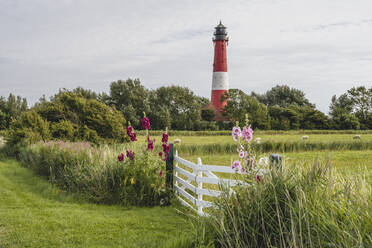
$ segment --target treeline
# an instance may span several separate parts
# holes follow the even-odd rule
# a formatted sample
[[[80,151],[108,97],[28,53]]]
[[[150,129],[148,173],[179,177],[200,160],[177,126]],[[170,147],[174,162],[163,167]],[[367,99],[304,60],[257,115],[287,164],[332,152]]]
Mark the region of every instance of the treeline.
[[[0,130],[8,130],[10,142],[16,143],[22,140],[34,141],[39,140],[59,139],[75,141],[86,140],[96,143],[105,142],[121,142],[125,140],[125,127],[129,124],[139,130],[141,117],[145,114],[151,119],[151,130],[163,130],[167,128],[171,130],[227,130],[238,121],[243,124],[247,113],[253,128],[263,130],[319,130],[334,129],[338,130],[355,129],[372,129],[372,88],[360,87],[350,89],[339,97],[333,96],[330,106],[329,116],[316,109],[315,105],[308,100],[302,91],[283,85],[277,85],[262,95],[253,92],[249,95],[239,89],[232,89],[220,100],[229,99],[228,103],[223,110],[223,114],[229,121],[213,121],[215,113],[204,107],[210,103],[208,99],[196,95],[187,87],[173,86],[161,87],[153,90],[145,88],[138,79],[123,80],[110,83],[110,92],[98,94],[90,90],[79,88],[72,90],[63,89],[48,100],[42,97],[32,108],[28,109],[26,100],[11,94],[8,98],[0,97]]]

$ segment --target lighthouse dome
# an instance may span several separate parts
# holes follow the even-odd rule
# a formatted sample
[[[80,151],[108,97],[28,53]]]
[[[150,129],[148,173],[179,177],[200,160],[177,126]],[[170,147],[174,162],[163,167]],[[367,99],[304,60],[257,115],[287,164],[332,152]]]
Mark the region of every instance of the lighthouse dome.
[[[215,41],[217,40],[221,40],[228,41],[227,33],[226,29],[226,25],[225,27],[221,22],[220,20],[220,22],[215,28],[214,37],[215,35],[214,39]]]

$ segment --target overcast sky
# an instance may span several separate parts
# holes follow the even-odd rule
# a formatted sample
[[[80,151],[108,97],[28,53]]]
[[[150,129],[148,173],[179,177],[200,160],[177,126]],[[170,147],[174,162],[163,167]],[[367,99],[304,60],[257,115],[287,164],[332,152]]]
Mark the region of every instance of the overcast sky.
[[[99,92],[108,91],[110,82],[120,79],[137,78],[148,88],[174,84],[188,87],[200,96],[210,97],[212,74],[213,52],[212,34],[220,19],[227,26],[230,39],[228,50],[228,68],[231,88],[238,88],[248,93],[252,91],[263,93],[277,84],[286,84],[304,91],[309,99],[323,112],[327,112],[332,95],[344,93],[349,88],[360,85],[372,87],[372,0],[253,0],[249,1],[189,0],[180,1],[170,0],[100,0],[0,0],[0,95],[8,96],[10,92],[27,98],[30,103],[37,101],[42,95],[51,96],[61,88],[71,89],[79,86]]]

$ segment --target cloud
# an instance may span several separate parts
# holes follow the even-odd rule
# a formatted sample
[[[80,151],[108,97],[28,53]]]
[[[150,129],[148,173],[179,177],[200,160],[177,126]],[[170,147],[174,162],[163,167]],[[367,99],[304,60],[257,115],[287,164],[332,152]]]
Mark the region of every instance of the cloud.
[[[108,90],[110,81],[131,77],[140,78],[146,87],[153,88],[163,85],[178,84],[189,87],[199,95],[209,97],[211,88],[213,53],[212,37],[214,29],[220,19],[228,28],[230,40],[228,48],[228,67],[231,87],[240,88],[248,92],[253,91],[264,92],[279,83],[286,83],[301,90],[326,113],[332,95],[339,94],[361,82],[371,86],[372,73],[370,69],[372,34],[371,16],[372,2],[368,0],[310,1],[277,0],[187,1],[158,0],[148,1],[110,0],[106,1],[90,0],[68,0],[58,1],[36,0],[1,0],[0,5],[0,28],[2,36],[0,40],[0,95],[21,94],[34,103],[42,94],[54,95],[60,87],[72,88],[80,86],[100,92]]]

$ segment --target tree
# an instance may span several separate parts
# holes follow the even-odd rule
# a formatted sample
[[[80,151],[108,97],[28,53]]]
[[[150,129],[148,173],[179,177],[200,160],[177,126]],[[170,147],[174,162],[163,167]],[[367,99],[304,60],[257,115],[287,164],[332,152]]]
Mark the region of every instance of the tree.
[[[134,127],[139,128],[141,124],[140,125],[140,121],[143,116],[144,112],[148,113],[150,110],[148,99],[148,91],[141,83],[139,79],[128,79],[125,81],[119,80],[116,82],[112,82],[110,86],[110,93],[109,97],[103,95],[101,98],[105,101],[105,103],[111,106],[115,106],[117,110],[119,110]]]
[[[170,123],[170,128],[178,130],[193,130],[197,128],[201,119],[201,103],[203,100],[199,97],[195,96],[193,92],[189,89],[185,87],[175,86],[171,86],[167,87],[161,87],[155,90],[151,96],[149,100],[151,108],[151,113],[148,114],[151,119],[157,120],[169,117],[169,121],[165,121],[164,123]],[[164,129],[166,126],[159,126],[158,124],[157,128]],[[159,116],[162,112],[165,116]]]
[[[14,145],[23,142],[29,143],[33,143],[41,140],[48,141],[51,137],[49,127],[49,123],[44,119],[34,110],[28,110],[30,111],[23,112],[18,119],[14,119],[11,124],[9,130],[10,128],[9,141],[8,139],[10,145]]]
[[[239,121],[240,123],[244,123],[245,115],[248,114],[251,124],[254,128],[265,129],[270,129],[270,119],[268,114],[268,110],[266,106],[253,97],[246,94],[242,91],[237,89],[231,89],[221,97],[221,101],[229,99],[227,103],[223,110],[223,115],[227,117],[232,121]]]
[[[262,103],[263,103],[267,106],[274,106],[276,105],[284,108],[287,107],[292,104],[296,104],[300,106],[309,106],[314,108],[315,106],[314,104],[310,103],[308,99],[306,99],[305,94],[305,93],[300,90],[293,88],[288,87],[290,86],[284,85],[277,85],[270,90],[266,92],[267,93],[261,95],[254,92],[253,91],[251,95],[256,98]]]
[[[65,90],[61,90],[59,93],[52,97],[50,101],[44,100],[35,105],[34,110],[38,113],[50,123],[53,137],[59,139],[63,139],[72,141],[79,140],[86,140],[97,143],[104,141],[109,142],[122,142],[126,140],[125,129],[125,125],[126,121],[123,115],[120,111],[116,110],[115,106],[111,107],[91,97],[84,96],[79,92]]]
[[[354,87],[338,97],[335,94],[333,97],[330,105],[331,127],[335,129],[372,129],[372,87],[369,89],[363,86],[358,87]]]
[[[209,109],[202,109],[201,112],[201,116],[202,120],[207,121],[213,121],[213,119],[215,115],[213,111]]]
[[[369,89],[363,86],[359,86],[361,87],[353,87],[352,89],[348,90],[347,94],[350,100],[353,105],[353,112],[355,113],[359,120],[362,129],[366,129],[368,128],[372,129],[372,124],[370,120],[372,119],[372,87]]]
[[[7,99],[3,98],[5,97],[0,97],[0,110],[3,114],[0,114],[0,130],[9,128],[10,125],[12,121],[16,119],[20,116],[22,112],[25,112],[28,108],[26,99],[19,96],[16,96],[12,94],[11,93]]]

